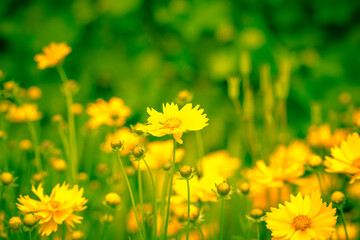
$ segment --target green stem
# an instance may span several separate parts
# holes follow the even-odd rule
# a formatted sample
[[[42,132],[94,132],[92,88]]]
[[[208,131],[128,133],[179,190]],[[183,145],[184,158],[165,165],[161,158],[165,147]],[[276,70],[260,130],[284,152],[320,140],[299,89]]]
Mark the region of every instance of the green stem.
[[[144,217],[144,213],[143,200],[143,193],[142,184],[141,171],[140,167],[141,169],[141,161],[139,161],[138,164],[138,179],[139,193],[140,209],[140,215],[141,213],[140,217],[142,220],[142,224],[143,226],[141,227],[145,228],[144,221],[143,222]]]
[[[197,146],[198,150],[198,155],[199,163],[200,163],[198,171],[202,174],[203,174],[203,169],[202,162],[204,154],[204,149],[203,142],[202,138],[201,133],[200,131],[196,131],[195,133]]]
[[[166,170],[163,185],[163,186],[161,198],[160,214],[161,216],[161,226],[160,233],[162,233],[164,228],[165,209],[165,207],[166,195],[169,182],[169,175],[167,171]]]
[[[199,224],[198,228],[202,238],[202,240],[205,240],[205,238],[202,230],[200,225]]]
[[[116,155],[120,164],[122,173],[128,188],[131,201],[135,217],[138,227],[141,240],[142,239],[144,239],[144,234],[143,234],[141,225],[139,221],[138,216],[136,209],[136,206],[133,194],[128,178],[124,167],[119,153],[117,151]]]
[[[257,229],[257,240],[260,240],[260,228],[259,223],[256,223]]]
[[[28,235],[28,239],[31,240],[32,240],[31,230],[30,232],[29,230]]]
[[[153,197],[154,201],[153,206],[154,204],[154,227],[153,229],[154,233],[153,233],[155,238],[156,238],[157,230],[157,199],[157,195],[155,183],[151,170],[149,166],[145,160],[144,158],[143,160],[146,166],[151,179],[152,184],[153,188],[153,192],[154,196]]]
[[[342,207],[339,208],[339,209],[341,217],[343,224],[346,237],[346,240],[349,240],[348,235],[346,224],[343,211]]]
[[[76,139],[76,135],[75,122],[74,115],[71,110],[71,106],[73,105],[73,101],[72,94],[66,86],[65,86],[64,87],[64,91],[66,100],[68,116],[69,132],[70,149],[71,153],[71,160],[72,178],[75,182],[77,181],[78,163],[77,143]],[[61,79],[64,85],[66,85],[66,83],[68,79],[64,70],[62,66],[58,65],[57,69]]]
[[[70,158],[71,158],[70,155],[70,148],[69,143],[63,131],[60,126],[58,128],[60,139],[63,145],[67,159],[67,162],[71,161]],[[70,171],[67,171],[68,177],[70,180],[72,177],[72,173],[71,175]]]
[[[223,238],[223,220],[224,204],[224,198],[222,198],[221,201],[221,214],[220,218],[221,216],[220,221],[220,240],[224,239]]]
[[[33,122],[29,122],[29,121],[27,122],[29,130],[33,143],[33,148],[35,156],[35,161],[38,174],[42,172],[42,167],[40,151],[39,143],[35,128]]]
[[[167,208],[166,213],[165,225],[164,238],[166,240],[167,238],[167,233],[169,217],[170,204],[171,196],[172,187],[173,179],[175,172],[175,157],[176,145],[176,141],[177,140],[173,139],[173,157],[171,173],[170,177],[170,181],[168,195],[167,205],[166,208]]]
[[[188,215],[187,220],[187,225],[186,240],[190,239],[189,238],[190,222],[190,188],[189,181],[188,179],[186,180],[187,184],[188,199],[187,204],[188,202],[188,207],[187,211]]]

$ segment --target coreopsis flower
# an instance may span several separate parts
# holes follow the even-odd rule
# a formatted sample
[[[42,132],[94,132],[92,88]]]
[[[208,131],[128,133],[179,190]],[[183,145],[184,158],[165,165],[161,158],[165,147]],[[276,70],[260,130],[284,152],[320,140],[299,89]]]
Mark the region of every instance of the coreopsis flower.
[[[204,109],[199,109],[200,106],[198,105],[193,108],[191,103],[186,104],[180,111],[178,105],[174,103],[167,103],[163,105],[163,113],[159,112],[152,108],[147,108],[147,111],[150,116],[147,120],[147,125],[142,128],[143,131],[157,137],[161,137],[167,135],[173,135],[174,139],[182,145],[183,141],[181,138],[183,134],[188,131],[198,131],[202,129],[208,125],[208,118],[206,118],[206,114],[203,114]]]
[[[129,128],[125,127],[122,127],[122,128],[116,131],[115,134],[108,134],[104,143],[101,144],[101,150],[102,150],[107,153],[112,153],[111,141],[115,140],[120,140],[122,143],[121,151],[119,153],[123,156],[129,154],[138,143],[139,142],[139,138],[134,135]]]
[[[325,125],[315,126],[311,126],[308,131],[307,140],[310,146],[319,147],[329,148],[335,145],[337,145],[341,143],[341,141],[345,139],[349,132],[345,129],[336,129],[333,134],[332,132],[329,125],[327,124],[323,124]]]
[[[38,188],[32,187],[32,191],[40,200],[34,200],[27,195],[25,196],[20,195],[17,205],[18,209],[24,213],[33,213],[39,220],[40,227],[39,232],[43,235],[49,236],[53,232],[57,232],[58,226],[64,223],[69,227],[74,227],[74,223],[80,223],[83,217],[73,214],[76,212],[83,211],[86,207],[87,200],[83,196],[83,188],[79,189],[79,185],[75,185],[72,189],[69,185],[64,183],[60,186],[58,183],[53,189],[50,195],[44,195],[44,190],[41,183]]]
[[[38,64],[38,68],[42,70],[50,67],[54,67],[63,61],[64,58],[70,53],[72,49],[64,42],[62,43],[58,43],[52,42],[48,45],[43,48],[43,53],[35,55],[34,59]]]
[[[151,169],[158,169],[162,168],[165,163],[172,161],[173,149],[173,144],[171,140],[167,140],[169,141],[156,141],[148,143],[146,147],[147,149],[145,159],[147,163]],[[184,154],[184,149],[180,148],[177,148],[175,154],[175,162],[178,163],[182,161]],[[145,164],[140,164],[140,169],[143,170],[147,170]],[[139,163],[138,161],[132,161],[132,162],[136,168],[138,167]]]
[[[287,146],[289,147],[283,146],[278,147],[275,151],[270,157],[270,162],[268,166],[264,161],[257,161],[255,169],[250,169],[247,174],[252,184],[256,185],[260,185],[270,187],[282,187],[285,182],[293,182],[304,174],[305,170],[305,165],[308,159],[311,154],[310,148],[306,145],[298,141],[296,141]]]
[[[113,97],[107,103],[104,99],[99,99],[94,103],[90,103],[87,108],[87,113],[90,117],[90,119],[87,126],[93,129],[98,127],[102,125],[115,126],[122,126],[125,122],[127,117],[130,116],[131,112],[130,108],[126,106],[121,98]]]
[[[33,104],[25,104],[22,106],[17,106],[13,103],[9,108],[5,118],[12,122],[20,123],[30,121],[36,121],[40,119],[41,119],[42,115],[38,110],[37,105]]]
[[[292,195],[290,197],[290,202],[285,202],[285,206],[279,203],[279,208],[271,208],[271,212],[267,212],[266,215],[265,220],[267,224],[267,228],[272,231],[272,237],[276,239],[286,240],[295,239],[329,239],[332,235],[335,229],[336,221],[336,209],[332,207],[331,202],[328,206],[322,200],[319,192],[313,192],[311,196],[307,195],[303,197],[300,192],[296,197]]]
[[[205,156],[199,164],[198,168],[201,169],[203,176],[207,176],[215,178],[216,177],[220,179],[226,179],[232,177],[235,171],[240,167],[241,163],[239,159],[237,158],[231,157],[228,152],[224,150],[220,150],[209,154]]]
[[[332,157],[326,157],[324,163],[327,172],[336,173],[341,173],[350,175],[351,177],[350,183],[354,183],[356,179],[360,179],[360,148],[359,150],[360,143],[360,139],[359,134],[355,132],[355,133],[349,135],[348,138],[341,143],[340,147],[338,146],[331,148],[331,153]]]

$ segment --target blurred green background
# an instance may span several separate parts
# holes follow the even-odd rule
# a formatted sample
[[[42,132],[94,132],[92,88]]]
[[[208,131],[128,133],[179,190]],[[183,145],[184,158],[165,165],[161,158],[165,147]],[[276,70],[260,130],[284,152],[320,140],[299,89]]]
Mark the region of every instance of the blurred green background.
[[[239,74],[239,56],[241,51],[250,51],[252,59],[251,83],[255,90],[255,97],[259,98],[259,66],[270,62],[272,75],[276,79],[279,60],[284,58],[289,59],[292,66],[290,95],[288,101],[289,124],[293,129],[293,135],[303,136],[310,122],[310,104],[314,101],[321,102],[325,120],[328,111],[344,108],[338,100],[339,95],[344,92],[350,93],[354,104],[360,103],[360,59],[357,55],[360,51],[360,2],[352,0],[337,1],[333,0],[294,0],[206,1],[202,0],[192,1],[181,0],[161,1],[139,0],[69,0],[59,1],[37,0],[1,0],[0,5],[0,67],[9,79],[16,79],[24,88],[35,84],[44,90],[43,101],[39,101],[40,108],[45,114],[44,123],[54,114],[65,112],[65,104],[59,88],[60,81],[55,69],[37,70],[34,55],[41,52],[42,47],[52,41],[59,42],[65,41],[74,49],[66,59],[64,67],[69,77],[79,82],[81,88],[74,101],[86,104],[100,97],[108,99],[112,96],[121,97],[132,109],[134,114],[130,122],[145,121],[147,115],[145,109],[149,106],[160,110],[162,102],[172,101],[180,90],[187,89],[194,93],[194,102],[204,108],[210,119],[211,127],[204,131],[206,146],[210,149],[225,147],[227,134],[233,130],[233,121],[236,116],[231,102],[228,98],[226,77]]]

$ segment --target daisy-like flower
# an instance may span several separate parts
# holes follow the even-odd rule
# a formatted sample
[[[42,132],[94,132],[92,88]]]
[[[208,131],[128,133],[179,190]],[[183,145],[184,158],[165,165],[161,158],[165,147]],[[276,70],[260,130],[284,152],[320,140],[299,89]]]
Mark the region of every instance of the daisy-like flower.
[[[285,202],[285,206],[279,203],[279,208],[271,208],[271,212],[267,212],[265,219],[268,229],[272,231],[272,238],[280,240],[300,240],[323,239],[329,239],[334,231],[336,223],[337,216],[335,216],[337,209],[333,208],[331,202],[328,206],[322,200],[319,192],[313,192],[311,196],[307,195],[303,198],[300,192],[296,197],[292,195],[290,197],[290,202]]]
[[[355,133],[349,135],[346,140],[343,141],[340,146],[336,146],[331,149],[331,153],[332,157],[327,156],[325,161],[323,162],[326,167],[326,171],[333,173],[340,173],[349,174],[351,177],[350,183],[354,183],[356,179],[360,179],[360,139],[359,134],[355,132]]]
[[[63,59],[70,53],[72,49],[64,42],[62,43],[58,43],[52,42],[48,45],[43,48],[43,53],[35,55],[34,59],[38,64],[38,68],[42,70],[43,69],[45,69],[49,67],[54,67],[64,60]]]
[[[83,196],[83,188],[79,189],[79,185],[75,185],[72,189],[65,183],[60,186],[58,183],[52,190],[50,196],[44,194],[44,190],[41,183],[37,189],[33,186],[32,191],[40,200],[34,200],[27,195],[25,196],[20,195],[18,199],[19,203],[17,203],[18,209],[24,213],[32,213],[39,219],[39,223],[41,226],[39,230],[42,236],[49,236],[53,232],[57,232],[58,226],[64,223],[69,227],[74,227],[74,223],[81,223],[83,217],[73,214],[77,211],[83,211],[86,207],[87,200]]]
[[[203,114],[204,109],[199,109],[200,106],[198,105],[193,108],[191,103],[186,104],[180,111],[178,105],[174,103],[167,103],[163,105],[163,114],[157,111],[152,108],[147,108],[147,112],[151,116],[147,119],[148,125],[144,126],[141,130],[150,134],[157,137],[161,137],[167,135],[173,135],[174,139],[179,143],[182,144],[183,142],[181,138],[183,134],[188,131],[197,131],[202,129],[208,125],[208,118],[206,118],[206,114]]]
[[[13,122],[22,123],[20,122],[35,121],[41,119],[42,115],[38,110],[37,105],[33,104],[25,104],[22,106],[16,106],[15,104],[11,104],[5,117],[10,121]]]
[[[87,114],[91,117],[88,123],[88,127],[94,129],[102,125],[115,126],[122,126],[125,122],[127,117],[130,116],[131,112],[130,108],[126,106],[121,98],[113,97],[107,102],[102,99],[98,99],[96,103],[89,103],[87,110]]]

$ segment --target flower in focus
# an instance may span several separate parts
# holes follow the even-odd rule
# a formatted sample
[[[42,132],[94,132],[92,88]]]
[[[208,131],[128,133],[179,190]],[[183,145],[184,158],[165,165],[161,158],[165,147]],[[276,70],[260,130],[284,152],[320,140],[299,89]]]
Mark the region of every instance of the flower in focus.
[[[296,141],[287,146],[279,146],[275,151],[270,157],[270,162],[267,166],[264,161],[257,161],[255,168],[248,171],[248,177],[252,183],[251,185],[258,185],[270,187],[282,187],[285,182],[293,182],[304,174],[305,170],[305,165],[308,159],[311,155],[311,151],[308,146],[298,141]]]
[[[38,68],[42,70],[43,69],[50,67],[54,67],[64,60],[64,58],[70,53],[72,49],[65,43],[56,43],[52,42],[48,45],[43,48],[43,53],[35,55],[34,59],[38,64]]]
[[[23,197],[21,194],[18,199],[19,203],[17,203],[18,209],[24,213],[32,213],[39,219],[39,223],[41,226],[39,230],[42,236],[49,236],[53,232],[57,232],[58,226],[64,223],[69,227],[74,227],[74,223],[81,223],[82,217],[74,214],[74,212],[83,211],[86,207],[87,200],[83,196],[83,188],[79,189],[78,185],[76,185],[71,189],[67,183],[62,185],[57,184],[53,189],[50,196],[44,194],[44,190],[41,183],[37,189],[33,186],[32,191],[40,200],[34,200],[27,195]]]
[[[279,208],[271,208],[271,212],[267,212],[265,220],[267,224],[267,228],[272,231],[272,237],[278,239],[284,240],[293,239],[327,239],[331,237],[335,229],[336,221],[336,209],[333,209],[331,202],[328,206],[322,200],[319,192],[313,192],[311,196],[307,195],[303,198],[300,192],[296,197],[292,195],[290,197],[290,202],[285,202],[285,206],[279,203]]]
[[[147,111],[150,116],[147,120],[148,124],[141,129],[146,132],[152,135],[157,137],[161,137],[167,135],[173,135],[174,139],[179,143],[182,144],[183,142],[181,138],[183,134],[188,131],[197,131],[202,129],[208,125],[208,118],[206,118],[206,114],[203,114],[204,109],[199,109],[200,106],[198,105],[193,108],[191,103],[186,104],[180,111],[178,105],[173,103],[167,103],[163,105],[163,113],[158,112],[152,108],[147,108]]]
[[[36,121],[40,119],[41,119],[42,115],[37,109],[37,105],[33,104],[25,104],[22,106],[17,106],[14,104],[10,105],[10,106],[6,115],[6,119],[7,119],[12,122],[20,123],[30,121]]]
[[[132,133],[130,129],[126,127],[122,127],[122,128],[115,132],[115,134],[109,134],[106,136],[106,140],[105,142],[101,144],[101,150],[102,150],[107,153],[112,153],[111,142],[115,139],[117,139],[123,142],[122,151],[118,152],[123,156],[124,156],[131,152],[138,143],[139,139]]]
[[[341,143],[340,147],[338,146],[331,148],[331,153],[332,157],[326,157],[324,164],[327,172],[334,173],[340,173],[349,174],[351,177],[350,183],[354,183],[356,179],[360,179],[360,139],[359,134],[355,132],[355,133],[349,135],[348,138]]]
[[[88,124],[90,128],[94,129],[102,125],[115,126],[122,126],[125,122],[127,117],[130,116],[131,112],[130,108],[125,105],[122,99],[116,97],[112,97],[108,102],[102,99],[98,99],[96,103],[90,103],[87,108],[87,113],[90,117]]]
[[[169,141],[155,141],[148,144],[147,145],[147,150],[145,159],[147,163],[151,169],[158,169],[162,167],[166,162],[172,161],[173,149],[173,144],[171,140],[167,140]],[[177,163],[181,162],[182,159],[184,155],[184,149],[180,148],[177,148],[175,154],[175,162]],[[147,170],[146,165],[141,163],[140,168],[142,170]],[[136,169],[140,162],[136,161],[132,161]]]

